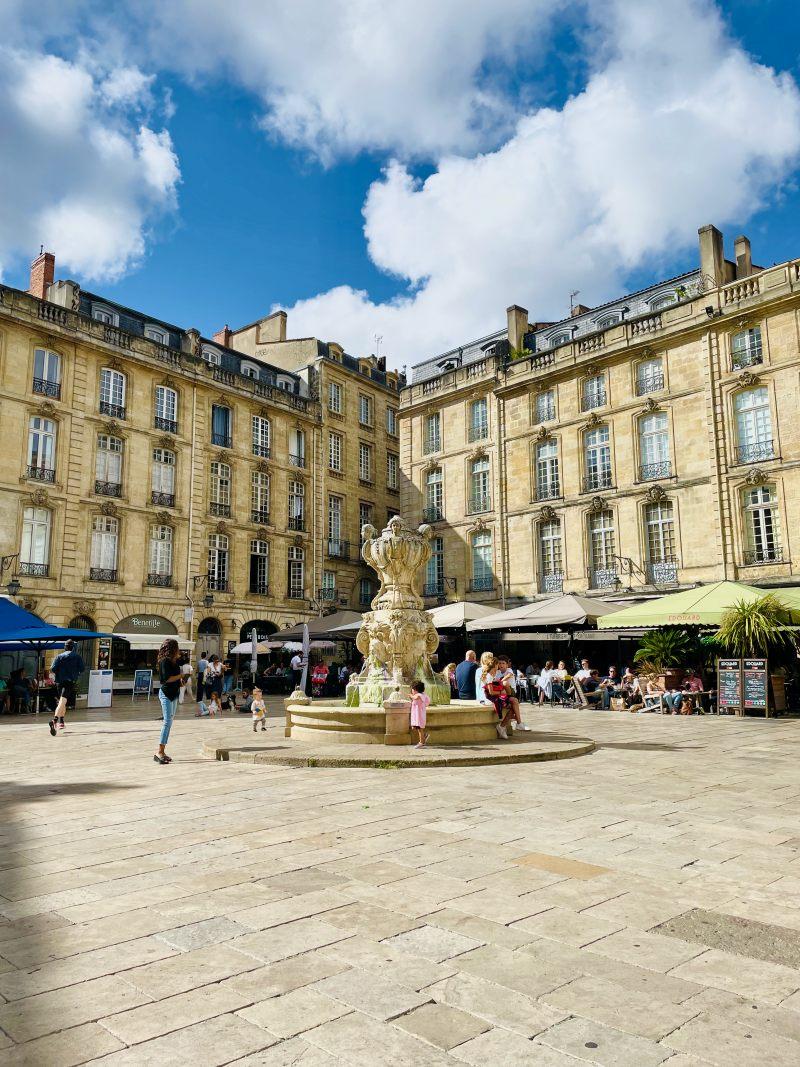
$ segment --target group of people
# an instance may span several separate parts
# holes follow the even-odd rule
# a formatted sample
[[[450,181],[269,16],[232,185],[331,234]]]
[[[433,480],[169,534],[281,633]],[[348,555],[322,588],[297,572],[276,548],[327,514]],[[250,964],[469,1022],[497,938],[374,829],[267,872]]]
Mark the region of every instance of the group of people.
[[[533,665],[527,669],[538,691],[540,702],[579,704],[584,702],[591,707],[633,711],[647,711],[662,707],[667,713],[688,715],[693,713],[704,690],[702,680],[691,668],[687,670],[679,688],[666,689],[653,677],[642,679],[630,665],[621,675],[616,665],[610,665],[604,675],[592,667],[588,659],[583,658],[571,677],[563,660],[555,668],[552,661],[548,661],[540,672]]]
[[[498,737],[507,741],[515,729],[526,731],[530,728],[522,721],[518,691],[520,672],[514,669],[509,657],[503,654],[496,656],[491,652],[483,652],[479,662],[475,650],[468,650],[461,664],[449,664],[445,669],[454,697],[465,700],[476,700],[484,704],[494,706],[498,719],[496,726]]]

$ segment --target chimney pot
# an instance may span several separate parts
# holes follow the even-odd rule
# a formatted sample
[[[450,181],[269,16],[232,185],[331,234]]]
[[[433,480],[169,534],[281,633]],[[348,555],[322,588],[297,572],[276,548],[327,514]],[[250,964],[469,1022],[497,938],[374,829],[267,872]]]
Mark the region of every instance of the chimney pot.
[[[53,253],[42,251],[31,264],[30,272],[29,293],[43,300],[47,298],[48,287],[54,282],[55,264],[55,257]]]

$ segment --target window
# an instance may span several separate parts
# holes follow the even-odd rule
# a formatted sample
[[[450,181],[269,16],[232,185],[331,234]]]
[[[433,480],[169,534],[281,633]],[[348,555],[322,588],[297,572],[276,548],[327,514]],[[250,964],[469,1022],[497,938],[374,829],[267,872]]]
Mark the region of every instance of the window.
[[[358,594],[360,607],[369,607],[373,597],[373,584],[371,579],[362,577],[359,581]]]
[[[261,539],[253,539],[250,543],[250,565],[249,588],[250,592],[259,595],[268,595],[269,587],[269,543]]]
[[[488,591],[494,589],[493,564],[492,535],[490,531],[483,531],[473,534],[471,542],[472,568],[471,591]]]
[[[343,391],[342,387],[338,382],[329,381],[328,398],[328,406],[330,411],[336,414],[342,414],[343,408]]]
[[[766,387],[757,387],[736,394],[734,402],[736,421],[737,445],[737,459],[739,463],[747,463],[774,458],[774,450],[772,437],[771,416],[768,391]]]
[[[609,429],[606,425],[585,431],[584,438],[584,462],[585,466],[584,485],[584,491],[592,491],[598,489],[612,487],[610,443]]]
[[[150,529],[149,562],[148,584],[152,586],[170,586],[172,577],[173,533],[172,527],[165,525],[152,525]]]
[[[252,512],[251,517],[253,522],[269,524],[270,500],[270,478],[268,473],[260,471],[253,471],[251,482],[251,506]]]
[[[61,356],[57,353],[37,347],[34,352],[33,391],[35,393],[52,397],[60,400],[61,386]]]
[[[102,368],[100,378],[100,412],[115,418],[125,419],[126,415],[125,405],[126,401],[126,380],[125,375],[118,371],[107,368]]]
[[[328,514],[327,521],[328,543],[328,555],[335,558],[347,558],[349,546],[342,540],[343,514],[344,501],[342,497],[331,495],[328,498]]]
[[[296,392],[296,384],[293,379],[284,377],[278,377],[276,380],[277,387],[282,391],[292,393]]]
[[[482,513],[490,510],[489,476],[490,466],[488,457],[484,456],[471,462],[470,474],[469,513]]]
[[[738,370],[750,365],[761,363],[763,358],[762,347],[762,337],[760,327],[754,327],[737,333],[732,336],[731,343],[731,354],[732,370]]]
[[[654,412],[640,418],[638,424],[639,436],[640,469],[639,476],[642,481],[671,476],[671,463],[669,453],[668,418],[667,412]]]
[[[395,453],[387,452],[387,488],[390,490],[398,490],[398,485],[399,459]]]
[[[486,397],[473,400],[469,406],[468,440],[471,442],[479,440],[485,440],[488,436],[488,403]]]
[[[424,430],[423,453],[429,453],[441,450],[441,430],[440,413],[436,412],[425,417],[424,424]]]
[[[659,311],[671,306],[676,303],[676,297],[675,293],[670,293],[668,294],[663,294],[652,299],[650,303],[650,311],[653,312]]]
[[[291,546],[288,549],[288,597],[294,599],[304,599],[304,551],[301,547]]]
[[[437,467],[427,473],[425,485],[425,497],[424,522],[437,522],[443,519],[443,476],[441,468]]]
[[[373,406],[372,399],[368,396],[363,394],[359,394],[359,421],[361,425],[368,426],[372,426],[373,422]]]
[[[111,309],[97,304],[92,305],[92,318],[97,321],[101,322],[108,325],[118,326],[118,314]]]
[[[95,478],[95,492],[105,495],[117,496],[121,495],[123,448],[123,441],[119,438],[111,435],[101,434],[97,438],[97,444]]]
[[[599,330],[603,330],[608,329],[617,324],[620,320],[620,314],[610,314],[598,320],[596,325]]]
[[[560,520],[555,519],[539,523],[539,549],[541,584],[542,591],[552,593],[561,592],[563,587],[563,571],[561,525]]]
[[[571,334],[566,331],[550,337],[550,347],[555,348],[568,343],[571,341]]]
[[[214,533],[209,536],[207,561],[208,565],[207,578],[207,588],[211,591],[228,591],[229,569],[229,536],[222,534]]]
[[[230,407],[214,404],[212,406],[212,431],[211,436],[212,444],[223,447],[231,448],[232,444],[232,413]]]
[[[29,422],[29,426],[26,476],[40,481],[55,482],[56,451],[56,426],[55,421],[38,416],[32,416]]]
[[[359,477],[362,482],[372,483],[373,477],[372,447],[364,442],[359,442]]]
[[[329,433],[329,466],[330,470],[338,473],[342,473],[343,438],[341,434],[335,433]]]
[[[290,432],[289,445],[290,453],[289,458],[290,464],[299,468],[305,468],[306,464],[306,458],[305,431],[301,429],[295,429]]]
[[[166,346],[168,343],[168,334],[166,330],[154,325],[148,324],[144,326],[144,337],[150,340]]]
[[[49,569],[49,555],[51,536],[52,513],[47,508],[33,507],[26,507],[23,512],[22,536],[19,559],[19,571],[22,575],[47,577]]]
[[[304,528],[304,500],[305,488],[304,483],[297,481],[289,481],[289,499],[288,524],[290,530],[302,531]]]
[[[374,511],[374,506],[368,502],[359,502],[359,535],[364,525],[373,525]]]
[[[550,439],[537,444],[535,469],[536,479],[535,491],[537,500],[554,499],[561,496],[558,451],[558,442],[554,439]]]
[[[442,596],[444,592],[444,544],[442,536],[430,539],[431,553],[426,568],[424,595],[429,596]]]
[[[113,517],[100,515],[93,518],[92,531],[90,569],[90,580],[114,582],[117,580],[118,541],[119,537],[119,520]]]
[[[590,584],[592,588],[615,587],[617,577],[615,554],[615,530],[612,510],[606,508],[589,515]]]
[[[178,428],[177,419],[177,413],[178,399],[176,391],[171,388],[163,386],[157,386],[155,392],[155,416],[154,421],[155,427],[169,432],[176,433]]]
[[[779,520],[777,494],[774,486],[760,486],[744,492],[745,553],[743,562],[747,565],[757,565],[782,561],[782,555],[779,538]]]
[[[387,433],[391,436],[398,436],[398,414],[397,410],[391,407],[386,407],[386,427]]]
[[[664,376],[662,359],[658,356],[637,363],[636,370],[636,394],[640,396],[659,391],[664,388]]]
[[[324,570],[322,574],[322,585],[320,591],[320,600],[331,602],[336,599],[336,576],[335,572],[328,570]]]
[[[175,505],[175,478],[176,458],[175,453],[170,450],[161,448],[154,448],[152,455],[151,488],[151,503],[157,505],[171,507]]]
[[[555,419],[555,394],[553,390],[546,390],[536,395],[534,405],[536,422],[541,423]]]
[[[227,463],[212,462],[210,468],[210,510],[212,515],[230,517],[231,511],[231,468]]]
[[[665,500],[645,505],[644,514],[647,575],[650,582],[657,585],[677,581],[677,564],[675,552],[674,516],[672,500]]]
[[[242,375],[251,379],[259,379],[259,369],[251,364],[242,363],[240,365],[240,372]]]
[[[201,351],[201,358],[208,363],[212,365],[220,365],[222,360],[221,353],[215,349],[207,345],[203,345]]]
[[[254,455],[264,458],[269,458],[271,445],[271,425],[269,419],[261,416],[252,416],[251,422],[252,436],[252,451]]]
[[[606,399],[605,380],[604,375],[600,374],[585,378],[582,384],[581,399],[581,410],[585,411],[594,409],[606,405]]]

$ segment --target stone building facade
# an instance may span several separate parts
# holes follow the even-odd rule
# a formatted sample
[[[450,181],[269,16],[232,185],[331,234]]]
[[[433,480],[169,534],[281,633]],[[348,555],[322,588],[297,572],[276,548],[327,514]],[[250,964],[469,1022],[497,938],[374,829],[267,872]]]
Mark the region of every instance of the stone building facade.
[[[3,587],[14,577],[21,585],[17,600],[51,621],[125,635],[113,648],[120,674],[149,655],[166,634],[175,634],[183,645],[224,652],[230,643],[248,637],[252,623],[262,635],[335,606],[359,607],[370,591],[366,566],[358,563],[357,498],[368,502],[380,518],[396,503],[398,489],[386,487],[386,451],[394,437],[358,422],[358,398],[365,395],[364,415],[398,409],[400,379],[382,370],[375,359],[357,362],[333,345],[301,346],[310,358],[289,358],[291,342],[270,349],[274,361],[239,349],[239,335],[226,329],[211,339],[146,316],[54,278],[54,258],[46,252],[33,263],[28,293],[0,285],[0,444],[6,460],[0,471],[0,549]],[[328,380],[341,379],[348,398],[335,423],[348,438],[348,458],[334,484],[327,468]],[[374,442],[372,476],[359,483],[353,449],[362,437]],[[329,528],[328,513],[335,483],[344,501],[342,526]]]
[[[710,225],[699,230],[699,269],[594,309],[577,306],[569,319],[556,323],[532,323],[525,308],[509,307],[506,329],[416,366],[401,403],[402,508],[406,517],[434,524],[434,552],[424,588],[429,601],[466,598],[507,606],[556,592],[659,594],[698,583],[731,578],[767,588],[797,583],[800,562],[800,426],[800,260],[762,269],[752,264],[748,239],[736,238],[734,261],[724,259],[722,234]]]

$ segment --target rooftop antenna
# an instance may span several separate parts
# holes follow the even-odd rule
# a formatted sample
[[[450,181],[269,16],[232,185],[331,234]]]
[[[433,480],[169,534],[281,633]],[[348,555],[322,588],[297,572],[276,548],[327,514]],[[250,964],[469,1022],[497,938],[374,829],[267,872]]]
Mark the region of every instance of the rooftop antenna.
[[[570,315],[572,316],[574,312],[575,304],[575,298],[580,295],[580,291],[576,290],[570,293]]]
[[[375,344],[375,352],[376,358],[380,356],[380,347],[384,336],[376,334],[373,337]]]

